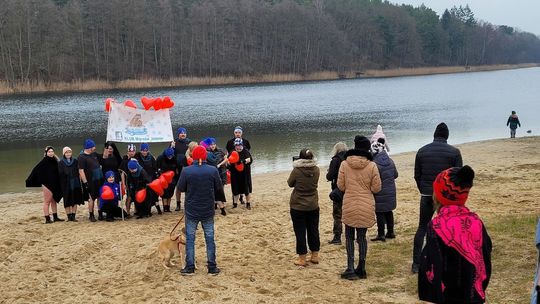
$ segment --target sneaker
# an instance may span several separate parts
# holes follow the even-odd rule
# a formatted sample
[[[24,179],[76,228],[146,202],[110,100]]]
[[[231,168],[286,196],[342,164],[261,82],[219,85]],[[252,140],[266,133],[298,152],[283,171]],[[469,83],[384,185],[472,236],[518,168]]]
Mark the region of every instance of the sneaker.
[[[385,238],[390,239],[395,239],[395,237],[396,237],[394,233],[387,233],[385,236]]]
[[[332,240],[328,241],[328,244],[340,245],[342,244],[341,240],[341,236],[336,234]]]
[[[193,276],[195,273],[195,269],[193,268],[186,268],[188,267],[184,268],[180,271],[180,274],[183,276]]]
[[[386,240],[384,236],[378,236],[376,237],[370,240],[374,242],[380,241],[381,242],[385,242]]]
[[[216,267],[209,268],[208,270],[208,274],[214,276],[218,275],[220,273],[220,269],[216,266]]]
[[[357,274],[356,274],[354,270],[350,269],[346,269],[341,275],[342,280],[343,279],[352,280],[358,280],[359,278]]]
[[[411,272],[414,274],[418,273],[419,271],[419,264],[413,263],[411,268]]]

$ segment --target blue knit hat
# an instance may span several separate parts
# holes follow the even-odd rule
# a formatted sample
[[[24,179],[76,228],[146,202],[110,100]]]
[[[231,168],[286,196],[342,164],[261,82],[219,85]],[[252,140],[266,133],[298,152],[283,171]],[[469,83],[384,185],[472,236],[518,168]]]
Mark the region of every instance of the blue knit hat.
[[[134,159],[131,159],[128,163],[128,169],[130,170],[134,170],[138,168],[139,166],[138,161]]]
[[[107,171],[105,174],[105,178],[108,179],[111,177],[115,177],[115,173],[112,171]]]
[[[142,143],[140,147],[141,152],[142,151],[147,150],[149,150],[150,147],[148,143]]]
[[[84,149],[90,149],[95,147],[96,146],[94,141],[91,139],[86,139],[84,143]]]
[[[178,127],[177,133],[179,134],[183,134],[181,133],[186,134],[187,134],[187,132],[186,128],[180,127],[179,129]]]
[[[170,148],[166,148],[164,152],[164,154],[166,157],[170,157],[174,155],[174,149],[169,147]]]
[[[209,137],[204,140],[205,144],[209,146],[209,145],[216,144],[216,139],[211,137]]]

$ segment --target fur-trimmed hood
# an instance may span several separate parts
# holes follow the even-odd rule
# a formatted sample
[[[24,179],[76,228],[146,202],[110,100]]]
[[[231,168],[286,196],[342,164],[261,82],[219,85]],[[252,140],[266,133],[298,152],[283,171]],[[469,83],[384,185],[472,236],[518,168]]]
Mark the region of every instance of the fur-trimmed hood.
[[[304,168],[313,167],[317,166],[317,160],[315,159],[298,159],[294,161],[293,162],[293,168]]]

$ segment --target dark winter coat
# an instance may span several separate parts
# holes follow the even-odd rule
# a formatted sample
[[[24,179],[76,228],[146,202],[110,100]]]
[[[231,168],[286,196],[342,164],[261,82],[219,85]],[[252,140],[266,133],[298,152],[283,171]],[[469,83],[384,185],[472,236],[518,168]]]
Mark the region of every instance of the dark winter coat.
[[[475,277],[475,267],[469,262],[456,250],[446,245],[433,229],[431,221],[428,225],[427,233],[426,244],[422,251],[420,268],[418,278],[418,291],[420,300],[436,303],[453,303],[457,304],[466,303],[484,303],[484,301],[474,288],[473,284]],[[492,245],[491,240],[484,226],[482,232],[482,250],[486,271],[487,278],[483,282],[483,289],[486,289],[490,279],[491,271],[491,255]]]
[[[46,156],[34,167],[29,176],[26,180],[26,187],[41,187],[42,185],[52,192],[55,202],[59,202],[62,198],[62,193],[58,168],[58,161],[56,157],[48,157]]]
[[[509,116],[508,120],[507,121],[507,126],[511,127],[509,128],[512,129],[517,129],[518,125],[520,128],[521,126],[518,116],[514,114],[514,115]]]
[[[173,196],[175,188],[179,178],[179,171],[181,167],[178,162],[174,157],[170,159],[162,153],[157,159],[156,164],[157,162],[157,167],[160,174],[168,171],[172,171],[175,173],[172,181],[169,185],[165,190],[163,195],[160,197],[167,199],[171,198]]]
[[[120,187],[118,183],[113,183],[105,182],[101,188],[100,189],[98,202],[99,200],[99,209],[104,209],[105,205],[108,205],[112,207],[118,206],[118,202],[120,201]],[[104,186],[106,186],[110,187],[113,192],[114,196],[115,197],[111,200],[105,200],[101,198]]]
[[[381,178],[382,186],[381,191],[375,194],[374,195],[376,212],[388,212],[394,210],[396,207],[396,187],[395,180],[398,176],[398,172],[395,165],[393,161],[389,156],[385,150],[376,154],[373,161],[376,163]]]
[[[64,206],[67,207],[84,204],[82,189],[79,172],[77,159],[73,158],[70,164],[64,157],[58,162],[58,167],[60,182],[63,198]]]
[[[209,153],[208,156],[212,155],[212,162],[211,162],[209,157],[206,162],[210,165],[216,166],[221,163],[224,159],[226,154],[225,153],[222,149],[216,148],[215,150],[211,151],[209,149]],[[227,176],[226,171],[227,173],[227,168],[224,166],[218,168],[218,171],[220,175],[221,181],[222,179],[222,184],[225,185],[227,181]]]
[[[295,210],[304,211],[311,211],[319,208],[318,201],[318,182],[320,174],[320,171],[317,165],[316,161],[308,159],[298,159],[293,162],[293,169],[287,181],[289,187],[294,187],[293,191],[290,198],[290,208]]]
[[[251,167],[252,162],[253,164],[253,159],[251,155],[248,150],[244,148],[239,154],[240,158],[239,162],[244,164],[244,171],[238,171],[235,166],[235,164],[229,164],[228,169],[229,167],[231,178],[231,187],[233,195],[246,194],[246,195],[252,193]],[[252,159],[250,163],[246,164],[246,159],[248,158]]]
[[[127,177],[127,182],[129,189],[129,194],[133,200],[131,201],[135,201],[135,197],[138,190],[146,189],[147,185],[147,184],[151,182],[151,178],[150,177],[143,168],[139,165],[137,172],[134,173],[128,170]],[[147,194],[147,201],[149,197]]]
[[[119,159],[112,155],[107,158],[103,158],[103,154],[98,154],[98,159],[101,166],[102,172],[104,176],[106,172],[111,171],[115,173],[115,180],[116,182],[120,182],[120,174],[118,170],[119,169],[121,164],[122,164],[122,159]]]
[[[147,173],[150,177],[152,180],[157,178],[158,176],[158,169],[157,162],[153,155],[150,153],[145,157],[144,158],[140,152],[135,155],[135,157],[139,163]]]
[[[226,145],[226,149],[229,155],[232,151],[236,150],[235,149],[234,142],[236,138],[229,139]],[[242,141],[244,149],[244,150],[246,149],[250,151],[251,150],[251,146],[249,141],[247,139],[243,138],[242,137]]]
[[[326,175],[326,179],[331,182],[331,188],[332,190],[336,188],[337,186],[337,180],[339,172],[339,168],[341,164],[341,162],[345,159],[345,155],[347,151],[342,151],[333,156],[330,163],[327,174]]]
[[[437,137],[433,142],[424,146],[417,151],[415,162],[415,171],[414,176],[417,186],[417,187],[421,194],[431,196],[433,193],[433,183],[437,175],[442,171],[452,167],[462,167],[462,158],[459,149],[449,145],[445,139]]]
[[[185,196],[185,214],[188,219],[198,221],[203,221],[212,218],[214,215],[215,193],[220,191],[223,187],[217,169],[203,162],[201,166],[197,163],[183,169],[179,181],[179,190],[186,193]]]

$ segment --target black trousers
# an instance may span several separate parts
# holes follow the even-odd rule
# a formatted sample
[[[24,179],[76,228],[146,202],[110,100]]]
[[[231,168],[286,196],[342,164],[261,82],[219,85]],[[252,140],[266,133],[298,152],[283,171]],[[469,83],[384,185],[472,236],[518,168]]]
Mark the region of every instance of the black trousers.
[[[377,225],[378,235],[380,237],[384,237],[385,235],[385,227],[386,225],[388,235],[389,234],[393,234],[394,232],[394,219],[392,210],[387,212],[376,212]]]
[[[420,212],[418,228],[414,238],[413,257],[413,263],[420,264],[420,257],[423,246],[428,224],[431,220],[434,213],[433,201],[432,196],[421,196],[420,205]]]
[[[309,247],[310,251],[320,251],[319,224],[319,207],[315,210],[309,211],[303,211],[291,209],[290,212],[294,230],[296,238],[296,253],[300,255],[307,254],[306,237],[307,233],[307,243]]]
[[[367,251],[368,247],[366,237],[367,232],[367,228],[356,228],[345,225],[346,250],[347,256],[347,268],[352,270],[354,267],[354,248],[355,232],[356,234],[356,238],[359,248],[359,263],[365,262],[367,255]]]
[[[339,202],[333,201],[333,210],[332,214],[333,218],[333,231],[334,235],[341,235],[343,231],[343,226],[341,221],[342,215],[342,202]]]

